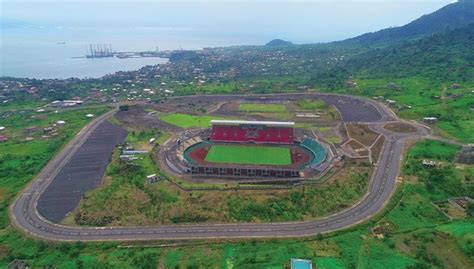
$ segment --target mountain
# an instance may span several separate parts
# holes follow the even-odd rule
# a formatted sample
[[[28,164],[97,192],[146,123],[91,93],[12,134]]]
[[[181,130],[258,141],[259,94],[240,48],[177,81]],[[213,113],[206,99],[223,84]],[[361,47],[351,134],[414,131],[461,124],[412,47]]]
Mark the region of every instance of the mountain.
[[[375,49],[349,57],[346,61],[342,62],[340,67],[353,74],[367,74],[372,77],[402,77],[418,75],[435,80],[440,80],[445,81],[449,80],[466,81],[474,78],[474,23],[461,28],[446,32],[436,34],[416,40],[407,41],[389,46]]]
[[[474,0],[459,0],[458,2],[449,4],[438,10],[430,14],[425,15],[403,26],[384,29],[376,32],[368,33],[342,41],[342,43],[350,44],[373,45],[398,42],[398,41],[411,40],[426,36],[459,28],[474,22]]]
[[[274,39],[264,45],[267,47],[273,47],[288,46],[293,45],[293,43],[289,41],[287,41],[280,39]]]

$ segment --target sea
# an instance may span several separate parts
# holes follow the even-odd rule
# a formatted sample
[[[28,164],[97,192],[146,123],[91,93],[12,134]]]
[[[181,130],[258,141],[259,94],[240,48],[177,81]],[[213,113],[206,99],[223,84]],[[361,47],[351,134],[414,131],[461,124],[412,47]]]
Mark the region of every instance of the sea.
[[[264,44],[267,39],[250,36],[240,36],[218,33],[202,32],[184,28],[137,27],[129,28],[125,27],[119,28],[71,28],[30,26],[1,29],[0,40],[0,76],[8,76],[22,78],[50,79],[54,78],[61,79],[73,77],[80,78],[98,78],[119,71],[127,71],[136,70],[145,66],[166,63],[167,59],[154,57],[121,59],[114,57],[89,59],[91,58],[75,58],[87,55],[90,44],[111,44],[113,51],[142,51],[188,49],[200,49],[206,47],[214,47],[255,44]]]

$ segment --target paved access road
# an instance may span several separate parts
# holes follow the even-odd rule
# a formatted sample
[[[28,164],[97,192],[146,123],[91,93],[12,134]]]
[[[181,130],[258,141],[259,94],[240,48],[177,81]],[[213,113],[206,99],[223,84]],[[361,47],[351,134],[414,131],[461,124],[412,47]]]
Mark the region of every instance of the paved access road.
[[[300,237],[313,235],[345,228],[368,219],[382,209],[395,189],[402,153],[407,136],[391,133],[380,127],[387,121],[397,120],[391,111],[375,102],[358,97],[328,95],[324,94],[316,94],[308,95],[295,94],[291,95],[268,95],[268,98],[279,98],[286,99],[316,97],[324,99],[334,103],[341,113],[344,121],[352,121],[371,122],[371,127],[382,131],[386,138],[384,146],[366,195],[362,200],[350,208],[325,218],[301,222],[271,223],[206,224],[172,225],[145,227],[72,227],[56,224],[42,217],[37,210],[37,201],[51,182],[59,172],[100,124],[115,112],[115,110],[96,119],[88,125],[51,161],[17,198],[10,208],[12,223],[19,229],[39,238],[58,241],[93,241],[116,240],[152,240],[177,239],[237,238],[278,237]],[[203,97],[219,100],[242,98],[242,96],[221,96]],[[199,96],[181,97],[191,102],[195,99],[204,98]],[[411,133],[410,137],[424,135],[424,133]],[[361,111],[353,112],[358,106]],[[359,115],[360,119],[353,117]],[[370,112],[374,115],[366,114]]]

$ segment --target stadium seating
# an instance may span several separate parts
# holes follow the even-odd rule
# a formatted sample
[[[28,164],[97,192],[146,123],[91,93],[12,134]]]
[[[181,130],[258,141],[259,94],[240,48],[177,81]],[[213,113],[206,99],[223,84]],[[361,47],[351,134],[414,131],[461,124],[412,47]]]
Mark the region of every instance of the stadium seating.
[[[314,159],[312,160],[311,165],[316,165],[321,163],[326,157],[326,151],[322,145],[316,141],[315,141],[311,139],[307,138],[301,143],[301,145],[312,151],[314,155]]]
[[[281,127],[259,126],[251,127],[253,126],[238,126],[214,125],[212,128],[211,141],[232,142],[247,142],[264,143],[287,144],[292,144],[294,139],[293,138],[293,128],[289,127]]]

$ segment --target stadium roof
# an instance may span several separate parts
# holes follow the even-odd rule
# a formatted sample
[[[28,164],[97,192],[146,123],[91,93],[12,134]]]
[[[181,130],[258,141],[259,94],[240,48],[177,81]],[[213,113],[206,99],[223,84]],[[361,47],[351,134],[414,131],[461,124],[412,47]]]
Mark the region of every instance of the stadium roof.
[[[211,120],[209,125],[265,125],[269,126],[290,127],[294,127],[295,123],[293,122],[287,122],[267,121],[256,121],[236,120]]]

